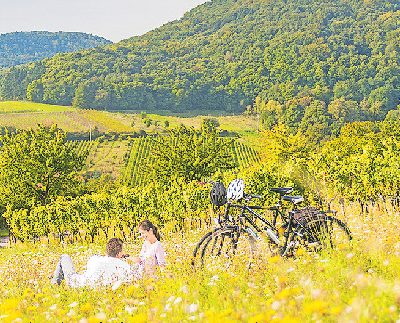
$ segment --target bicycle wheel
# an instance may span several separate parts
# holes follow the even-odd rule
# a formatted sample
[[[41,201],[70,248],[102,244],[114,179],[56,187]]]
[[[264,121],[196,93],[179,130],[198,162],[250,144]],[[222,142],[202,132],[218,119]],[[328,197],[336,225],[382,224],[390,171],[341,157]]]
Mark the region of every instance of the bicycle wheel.
[[[201,263],[204,269],[212,271],[219,271],[223,270],[228,271],[242,272],[249,269],[256,250],[256,240],[245,231],[236,226],[228,226],[215,231],[212,235],[209,236],[203,244],[203,247],[201,251]]]
[[[198,259],[198,255],[201,254],[201,250],[204,242],[215,232],[221,228],[216,228],[211,231],[207,232],[199,241],[196,245],[194,249],[192,257],[191,264],[193,267],[197,267]]]
[[[335,217],[331,216],[326,216],[321,219],[318,225],[320,229],[319,234],[319,241],[323,248],[327,249],[331,249],[340,250],[347,249],[350,245],[352,240],[352,236],[350,231],[346,224],[340,220]]]
[[[308,218],[307,221],[297,223],[290,232],[285,232],[287,239],[282,256],[295,256],[302,253],[298,250],[307,251],[318,251],[323,249],[332,250],[342,250],[350,247],[352,239],[351,233],[345,223],[338,219],[332,216],[328,216],[324,213],[321,212]]]

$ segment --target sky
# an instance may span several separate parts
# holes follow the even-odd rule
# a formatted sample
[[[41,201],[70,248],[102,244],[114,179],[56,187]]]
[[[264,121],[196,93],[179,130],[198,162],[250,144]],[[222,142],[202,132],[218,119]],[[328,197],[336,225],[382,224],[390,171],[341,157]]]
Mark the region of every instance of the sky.
[[[83,32],[103,37],[114,42],[134,36],[141,35],[170,21],[181,18],[186,12],[207,0],[0,0],[0,34],[19,31],[50,31]]]

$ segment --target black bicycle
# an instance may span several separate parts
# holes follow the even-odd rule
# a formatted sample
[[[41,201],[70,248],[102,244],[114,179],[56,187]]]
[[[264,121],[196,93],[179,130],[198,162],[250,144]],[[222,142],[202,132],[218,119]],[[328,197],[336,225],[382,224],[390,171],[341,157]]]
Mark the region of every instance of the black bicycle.
[[[290,187],[283,188],[271,188],[270,190],[279,194],[279,201],[275,206],[266,208],[273,212],[269,220],[255,211],[264,207],[248,204],[254,199],[262,197],[255,195],[243,194],[240,200],[241,204],[234,204],[232,199],[228,199],[224,216],[217,219],[218,226],[213,230],[205,234],[197,244],[193,253],[193,264],[200,253],[200,263],[202,267],[231,268],[245,269],[250,267],[257,250],[260,235],[265,234],[267,238],[267,243],[271,255],[278,255],[286,257],[295,255],[300,248],[310,251],[331,248],[331,249],[347,247],[352,238],[350,231],[342,221],[333,216],[328,215],[322,210],[311,207],[299,209],[298,205],[304,201],[303,197],[286,195],[294,190]],[[281,210],[282,201],[287,201],[293,204],[292,210],[286,214]],[[231,209],[239,209],[241,213],[231,216]]]

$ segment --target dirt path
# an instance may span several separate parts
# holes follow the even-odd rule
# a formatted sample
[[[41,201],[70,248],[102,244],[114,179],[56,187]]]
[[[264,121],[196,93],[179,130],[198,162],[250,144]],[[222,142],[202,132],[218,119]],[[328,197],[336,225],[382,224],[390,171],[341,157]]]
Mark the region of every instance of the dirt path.
[[[0,248],[6,247],[10,245],[10,243],[9,236],[3,236],[1,237],[0,238]]]

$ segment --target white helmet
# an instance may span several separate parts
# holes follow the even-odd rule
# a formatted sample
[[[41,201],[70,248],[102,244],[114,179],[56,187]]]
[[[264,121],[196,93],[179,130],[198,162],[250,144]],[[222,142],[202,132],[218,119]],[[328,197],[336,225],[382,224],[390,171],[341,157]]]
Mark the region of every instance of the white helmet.
[[[245,187],[243,179],[234,179],[229,185],[227,191],[227,199],[236,199],[238,200],[243,198],[244,194],[244,187]]]

